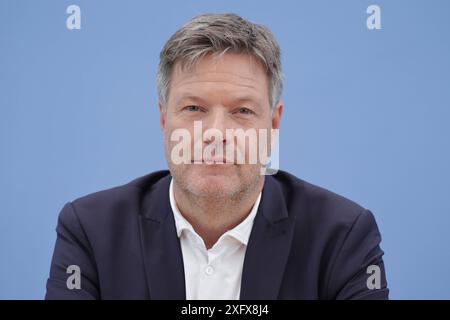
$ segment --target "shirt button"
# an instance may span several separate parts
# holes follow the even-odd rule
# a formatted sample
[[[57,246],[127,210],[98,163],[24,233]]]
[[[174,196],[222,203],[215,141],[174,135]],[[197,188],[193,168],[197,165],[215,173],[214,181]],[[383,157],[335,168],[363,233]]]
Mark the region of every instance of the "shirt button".
[[[208,265],[205,270],[205,273],[208,275],[212,275],[214,272],[214,268],[212,266]]]

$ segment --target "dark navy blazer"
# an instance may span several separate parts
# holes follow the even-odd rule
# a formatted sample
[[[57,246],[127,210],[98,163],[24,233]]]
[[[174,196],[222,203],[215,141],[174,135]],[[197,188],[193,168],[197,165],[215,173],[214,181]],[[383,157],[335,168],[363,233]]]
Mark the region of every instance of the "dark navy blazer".
[[[240,299],[388,299],[388,293],[382,256],[383,252],[379,246],[381,237],[372,213],[355,203],[334,193],[299,179],[288,173],[280,171],[274,176],[266,176],[259,208],[255,218],[244,260]],[[185,285],[183,261],[180,245],[169,200],[169,186],[171,177],[169,171],[158,171],[135,180],[125,185],[88,195],[65,205],[60,213],[56,230],[57,236],[47,287],[46,299],[185,299]],[[69,265],[79,265],[81,273],[81,289],[68,289],[66,282],[71,274],[66,272]],[[367,269],[369,265],[377,265],[380,271],[381,289],[368,288],[367,282],[372,282]]]

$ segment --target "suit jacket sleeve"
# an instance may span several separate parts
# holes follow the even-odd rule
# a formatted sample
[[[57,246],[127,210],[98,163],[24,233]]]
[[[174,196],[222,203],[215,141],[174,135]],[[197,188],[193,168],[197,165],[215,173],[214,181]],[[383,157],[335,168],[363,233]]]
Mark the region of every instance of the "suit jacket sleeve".
[[[74,207],[72,203],[67,203],[60,212],[56,230],[57,234],[57,238],[50,269],[50,276],[47,282],[47,286],[46,299],[99,299],[98,280],[94,256],[88,240],[77,215]],[[81,280],[81,289],[69,289],[67,285],[67,280],[73,273],[67,273],[67,268],[71,265],[75,265],[80,268]]]
[[[382,258],[384,252],[380,249],[381,236],[372,213],[368,210],[364,210],[356,219],[347,234],[342,246],[338,252],[335,259],[329,283],[328,290],[331,299],[388,299],[388,292],[384,264]],[[372,286],[368,286],[368,282],[372,284],[377,283],[373,281],[378,271],[372,271],[375,269],[379,269],[380,285],[379,289]]]

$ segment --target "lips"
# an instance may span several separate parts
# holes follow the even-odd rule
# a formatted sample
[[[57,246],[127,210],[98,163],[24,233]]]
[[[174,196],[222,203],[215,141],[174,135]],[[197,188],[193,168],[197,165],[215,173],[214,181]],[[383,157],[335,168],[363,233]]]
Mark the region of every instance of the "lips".
[[[206,165],[220,164],[224,165],[228,164],[232,164],[235,162],[231,161],[227,162],[226,158],[222,157],[207,157],[209,158],[204,158],[200,161],[192,161],[193,164],[208,164]]]

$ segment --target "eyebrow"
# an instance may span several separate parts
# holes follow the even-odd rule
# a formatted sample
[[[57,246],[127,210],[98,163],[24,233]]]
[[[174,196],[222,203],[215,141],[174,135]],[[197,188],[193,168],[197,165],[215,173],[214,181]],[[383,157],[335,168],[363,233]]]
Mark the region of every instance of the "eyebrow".
[[[193,102],[198,103],[202,105],[205,105],[206,103],[201,97],[193,95],[183,95],[175,101],[176,106],[177,105],[184,101],[188,100]]]
[[[180,97],[180,98],[175,101],[177,105],[187,100],[192,101],[201,105],[207,105],[206,101],[200,97],[195,95],[189,94],[190,95],[185,95]],[[241,97],[236,97],[231,100],[233,104],[238,103],[247,103],[249,102],[256,105],[257,106],[259,106],[259,101],[252,96],[239,96]]]

